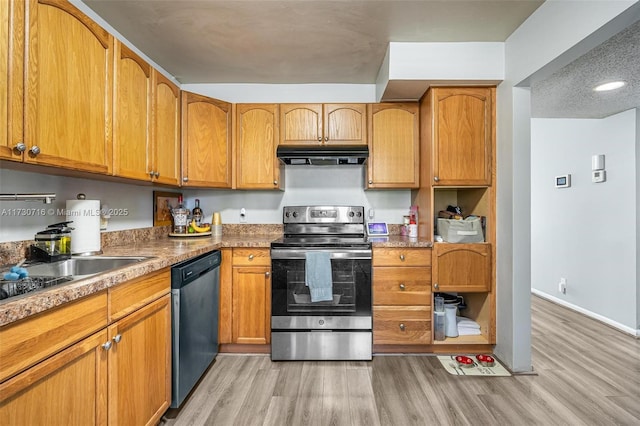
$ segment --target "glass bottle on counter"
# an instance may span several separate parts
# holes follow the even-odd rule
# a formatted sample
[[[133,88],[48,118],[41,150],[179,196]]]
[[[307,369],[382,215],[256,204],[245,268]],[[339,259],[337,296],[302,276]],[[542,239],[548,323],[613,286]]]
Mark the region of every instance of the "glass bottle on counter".
[[[174,234],[183,234],[187,233],[187,224],[190,210],[184,207],[182,194],[178,198],[178,206],[171,211],[173,218],[174,222],[173,231]]]
[[[200,207],[200,203],[199,199],[195,199],[195,206],[192,211],[192,218],[196,223],[197,226],[200,226],[202,221],[203,213],[202,209]]]

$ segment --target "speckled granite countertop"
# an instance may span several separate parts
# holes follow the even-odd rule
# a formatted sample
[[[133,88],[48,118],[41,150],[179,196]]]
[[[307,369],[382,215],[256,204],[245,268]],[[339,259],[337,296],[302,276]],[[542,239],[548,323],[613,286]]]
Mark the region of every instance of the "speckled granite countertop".
[[[13,322],[117,285],[219,248],[247,247],[268,248],[273,240],[281,238],[280,233],[249,235],[245,234],[225,235],[221,237],[207,237],[161,238],[144,241],[135,241],[103,248],[103,256],[151,256],[151,259],[120,268],[115,271],[96,275],[88,278],[0,301],[0,327]],[[431,241],[400,236],[390,236],[383,239],[377,238],[371,242],[374,247],[432,247]]]

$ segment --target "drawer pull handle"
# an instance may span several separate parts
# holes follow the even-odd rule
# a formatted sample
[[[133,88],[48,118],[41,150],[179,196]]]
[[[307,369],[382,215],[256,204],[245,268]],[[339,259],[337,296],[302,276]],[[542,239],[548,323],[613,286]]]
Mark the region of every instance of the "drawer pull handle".
[[[111,349],[112,345],[112,342],[110,341],[108,341],[102,345],[101,346],[103,349],[107,351]]]
[[[402,282],[399,286],[399,287],[401,291],[405,291],[406,288],[404,284]]]
[[[405,257],[402,253],[399,257],[401,261],[404,261],[405,259]]]
[[[117,335],[113,337],[113,341],[116,343],[119,343],[120,342],[122,338],[121,334],[117,334]]]
[[[438,283],[434,283],[434,289],[438,290],[439,289],[439,285]]]
[[[249,259],[250,261],[254,259],[254,255],[252,254],[251,253],[248,257],[248,261]]]
[[[270,272],[266,271],[268,272],[265,272],[265,277],[269,278],[270,276]]]
[[[405,327],[406,328],[404,323],[400,323],[399,327],[401,331],[405,331]]]

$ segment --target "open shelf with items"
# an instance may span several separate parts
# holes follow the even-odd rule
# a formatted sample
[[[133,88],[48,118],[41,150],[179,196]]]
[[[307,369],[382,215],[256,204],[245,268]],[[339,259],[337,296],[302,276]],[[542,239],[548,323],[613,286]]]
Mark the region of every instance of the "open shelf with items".
[[[478,293],[454,293],[463,297],[466,307],[458,312],[458,316],[462,316],[470,319],[476,322],[480,325],[480,335],[464,335],[456,337],[445,337],[445,339],[439,341],[433,340],[433,345],[478,344],[495,344],[495,330],[493,326],[495,322],[494,314],[496,310],[491,306],[494,302],[491,293],[483,292]]]
[[[491,236],[493,227],[492,218],[494,218],[494,198],[493,189],[489,187],[475,188],[454,188],[448,187],[442,188],[433,188],[433,221],[430,225],[429,229],[433,230],[433,235],[437,235],[437,219],[439,211],[446,211],[448,206],[456,206],[460,207],[464,217],[471,215],[485,218],[484,237],[484,242],[491,242]]]

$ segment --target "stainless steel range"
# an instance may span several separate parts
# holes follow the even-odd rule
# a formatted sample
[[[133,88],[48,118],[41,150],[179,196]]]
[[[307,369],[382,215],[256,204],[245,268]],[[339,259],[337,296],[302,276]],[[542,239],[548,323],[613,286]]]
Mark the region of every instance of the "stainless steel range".
[[[364,220],[364,208],[360,206],[289,206],[283,208],[284,238],[271,243],[272,276],[271,360],[372,360],[372,328],[371,243],[366,240]]]

